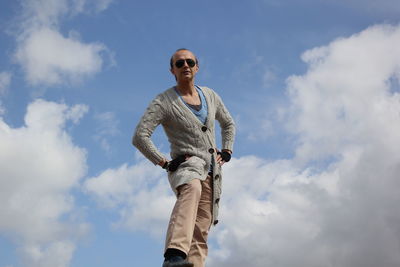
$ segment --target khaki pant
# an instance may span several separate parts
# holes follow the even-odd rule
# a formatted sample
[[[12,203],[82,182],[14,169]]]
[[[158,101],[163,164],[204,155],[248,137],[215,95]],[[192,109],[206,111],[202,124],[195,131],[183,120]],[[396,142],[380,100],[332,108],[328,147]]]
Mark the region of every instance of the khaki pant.
[[[207,239],[212,220],[212,183],[211,178],[209,175],[205,181],[195,179],[188,183],[183,185],[178,188],[178,197],[171,215],[167,233],[165,249],[171,248],[178,249],[184,252],[188,255],[188,260],[194,264],[194,267],[204,267],[204,263],[208,252]]]

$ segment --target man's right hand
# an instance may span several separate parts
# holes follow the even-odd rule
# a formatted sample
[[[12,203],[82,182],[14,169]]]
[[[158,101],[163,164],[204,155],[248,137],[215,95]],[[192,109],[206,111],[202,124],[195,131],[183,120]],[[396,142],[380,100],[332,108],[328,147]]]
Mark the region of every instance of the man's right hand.
[[[175,171],[178,169],[179,165],[185,161],[186,161],[186,155],[181,155],[172,160],[168,163],[168,171],[174,172]]]

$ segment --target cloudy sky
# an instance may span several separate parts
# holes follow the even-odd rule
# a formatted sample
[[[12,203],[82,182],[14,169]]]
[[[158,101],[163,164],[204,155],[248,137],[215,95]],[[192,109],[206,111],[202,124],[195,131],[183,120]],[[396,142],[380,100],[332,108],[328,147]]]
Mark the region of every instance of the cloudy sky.
[[[169,1],[75,0],[5,0],[0,3],[0,244],[0,267],[95,267],[161,266],[166,225],[174,200],[164,172],[147,161],[131,145],[131,135],[142,113],[153,97],[175,83],[168,69],[169,58],[178,47],[191,48],[197,55],[201,64],[196,83],[211,87],[219,93],[236,121],[237,133],[233,160],[224,166],[224,182],[220,224],[211,231],[208,267],[322,267],[400,267],[400,152],[400,6],[397,0],[360,0],[338,1],[331,0]],[[168,156],[168,144],[162,130],[158,128],[152,140]]]

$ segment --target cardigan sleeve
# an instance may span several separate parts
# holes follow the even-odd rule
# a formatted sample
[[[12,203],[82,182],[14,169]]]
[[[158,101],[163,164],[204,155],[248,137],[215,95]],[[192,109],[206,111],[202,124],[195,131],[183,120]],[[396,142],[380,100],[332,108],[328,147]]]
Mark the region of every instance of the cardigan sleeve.
[[[165,158],[163,154],[159,151],[151,140],[151,136],[157,126],[162,123],[165,118],[165,112],[162,103],[160,94],[149,105],[137,126],[134,133],[132,140],[132,144],[147,158],[156,165],[160,162]]]
[[[227,149],[231,151],[233,151],[233,146],[235,134],[235,126],[234,121],[218,94],[215,93],[216,109],[215,119],[219,122],[221,130],[222,144],[222,149]]]

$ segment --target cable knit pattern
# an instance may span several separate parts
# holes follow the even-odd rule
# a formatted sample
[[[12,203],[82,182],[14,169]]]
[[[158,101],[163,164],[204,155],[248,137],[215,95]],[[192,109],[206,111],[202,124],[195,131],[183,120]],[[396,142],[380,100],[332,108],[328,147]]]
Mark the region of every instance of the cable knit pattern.
[[[215,126],[215,119],[220,123],[222,142],[222,149],[228,149],[233,151],[233,145],[235,133],[235,126],[232,118],[219,96],[212,89],[205,87],[201,87],[206,99],[208,107],[208,116],[205,124],[202,123],[183,102],[172,87],[157,96],[150,104],[145,112],[136,128],[132,142],[143,154],[147,158],[156,165],[166,158],[156,147],[152,141],[151,136],[156,127],[161,124],[164,129],[170,143],[170,155],[172,159],[185,153],[193,156],[185,162],[181,164],[177,171],[168,174],[170,184],[175,193],[177,193],[176,188],[196,178],[205,180],[212,160],[214,161],[213,177],[214,191],[213,197],[214,201],[213,213],[215,225],[217,222],[218,208],[218,204],[221,192],[221,182],[222,180],[221,169],[215,161],[216,157]]]

